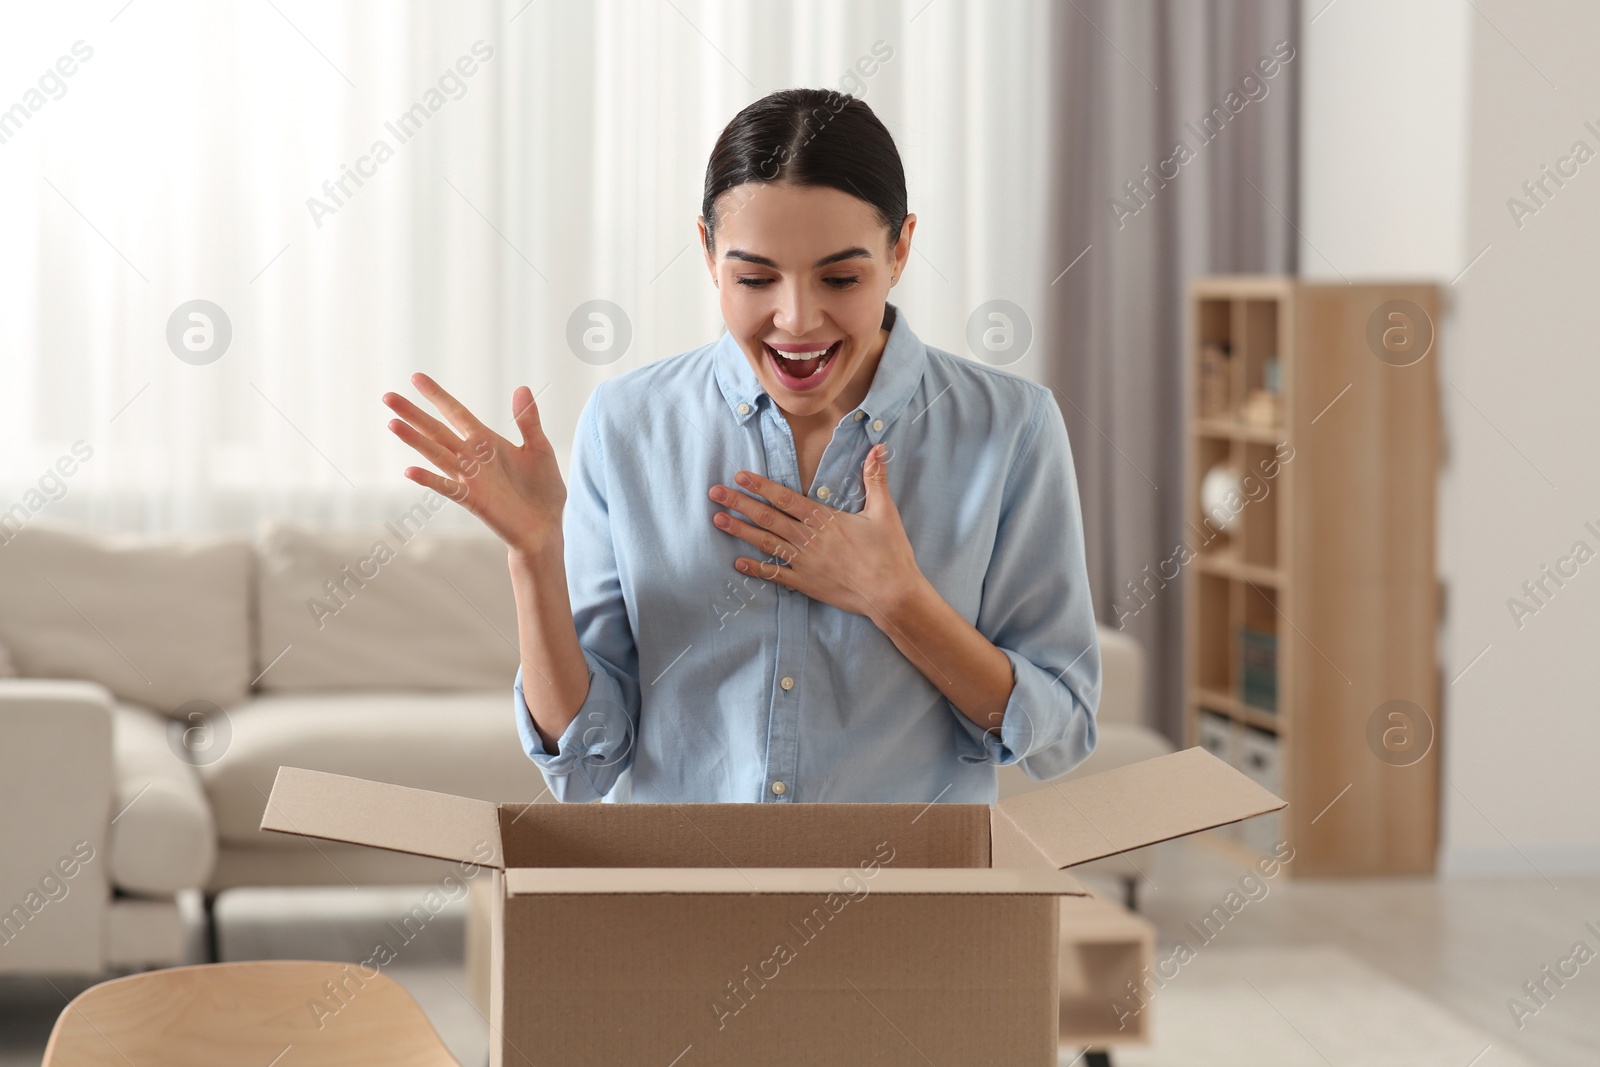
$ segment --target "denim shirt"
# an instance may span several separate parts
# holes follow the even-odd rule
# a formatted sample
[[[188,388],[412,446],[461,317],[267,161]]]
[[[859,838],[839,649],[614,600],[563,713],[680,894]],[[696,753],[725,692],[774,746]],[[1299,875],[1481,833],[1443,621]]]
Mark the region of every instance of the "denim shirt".
[[[953,608],[1008,657],[1015,682],[998,732],[987,732],[962,714],[870,620],[735,570],[733,560],[759,551],[714,527],[708,489],[746,468],[801,492],[797,450],[788,425],[731,336],[606,380],[580,413],[570,465],[563,529],[572,612],[589,673],[588,696],[551,754],[532,726],[520,666],[513,686],[516,721],[524,748],[560,801],[724,802],[994,802],[998,766],[1017,762],[1035,780],[1058,776],[1085,760],[1095,745],[1101,670],[1075,474],[1064,420],[1048,388],[923,344],[896,305],[887,304],[884,323],[891,331],[867,396],[833,430],[808,496],[824,505],[858,513],[864,501],[861,466],[874,443],[888,442],[887,482],[923,574]]]

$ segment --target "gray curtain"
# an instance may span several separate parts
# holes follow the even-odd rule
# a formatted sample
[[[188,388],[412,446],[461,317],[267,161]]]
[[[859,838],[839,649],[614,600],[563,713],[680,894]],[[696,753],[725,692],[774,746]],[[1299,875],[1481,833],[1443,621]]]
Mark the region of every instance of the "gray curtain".
[[[1051,280],[1040,334],[1049,340],[1043,378],[1055,391],[1071,435],[1083,507],[1090,582],[1101,622],[1122,629],[1144,645],[1149,667],[1147,721],[1176,741],[1182,740],[1182,591],[1187,571],[1142,604],[1127,590],[1171,555],[1184,536],[1183,455],[1185,289],[1187,278],[1208,273],[1293,273],[1296,268],[1298,73],[1303,62],[1297,1],[1063,0],[1051,7],[1049,173],[1054,189],[1045,226]]]

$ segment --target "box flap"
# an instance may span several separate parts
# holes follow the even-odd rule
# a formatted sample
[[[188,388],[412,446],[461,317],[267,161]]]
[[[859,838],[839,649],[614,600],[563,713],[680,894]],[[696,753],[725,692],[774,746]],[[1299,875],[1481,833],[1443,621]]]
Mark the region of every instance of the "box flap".
[[[1001,801],[996,807],[994,832],[995,866],[1067,867],[1281,809],[1286,802],[1202,748],[1196,747],[1088,776],[1060,782]]]
[[[492,867],[503,867],[496,803],[284,765],[279,768],[261,823],[262,829]]]
[[[935,868],[905,869],[882,868],[869,878],[854,869],[807,868],[512,868],[504,875],[507,895],[670,894],[859,895],[864,891],[869,895],[1052,895],[1083,896],[1087,893],[1073,876],[1052,869]]]

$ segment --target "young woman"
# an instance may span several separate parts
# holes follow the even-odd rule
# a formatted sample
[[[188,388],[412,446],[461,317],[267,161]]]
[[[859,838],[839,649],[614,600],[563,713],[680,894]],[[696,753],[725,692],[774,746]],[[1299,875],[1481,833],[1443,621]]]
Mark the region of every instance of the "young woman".
[[[824,90],[786,90],[749,104],[722,132],[708,164],[698,235],[727,329],[719,340],[600,384],[581,412],[565,486],[528,387],[511,398],[522,445],[500,438],[424,374],[412,380],[455,430],[390,392],[391,430],[453,479],[411,466],[405,476],[461,502],[507,543],[518,614],[521,660],[513,694],[523,746],[561,801],[993,801],[997,765],[1018,762],[1036,780],[1060,775],[1094,749],[1101,672],[1074,471],[1065,424],[1048,389],[925,345],[887,295],[907,267],[916,217],[907,213],[903,167],[889,133],[863,101]]]

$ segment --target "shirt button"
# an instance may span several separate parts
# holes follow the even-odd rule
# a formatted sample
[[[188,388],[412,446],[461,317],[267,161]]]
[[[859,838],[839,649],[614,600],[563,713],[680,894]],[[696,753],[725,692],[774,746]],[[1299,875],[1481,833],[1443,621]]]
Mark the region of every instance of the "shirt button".
[[[749,403],[739,403],[737,410],[740,415],[747,415],[751,409]]]
[[[817,489],[816,494],[818,498],[825,501],[830,497],[831,493],[830,488],[823,486]]]
[[[795,683],[793,677],[786,676],[781,679],[780,684],[781,688],[786,691],[791,691],[794,687]]]
[[[857,410],[854,416],[855,421],[860,421],[864,419],[866,412]]]
[[[882,431],[884,424],[880,418],[879,420],[874,420],[872,427],[874,431]]]
[[[774,781],[771,786],[771,791],[776,795],[783,795],[786,791],[786,785],[781,781]]]

